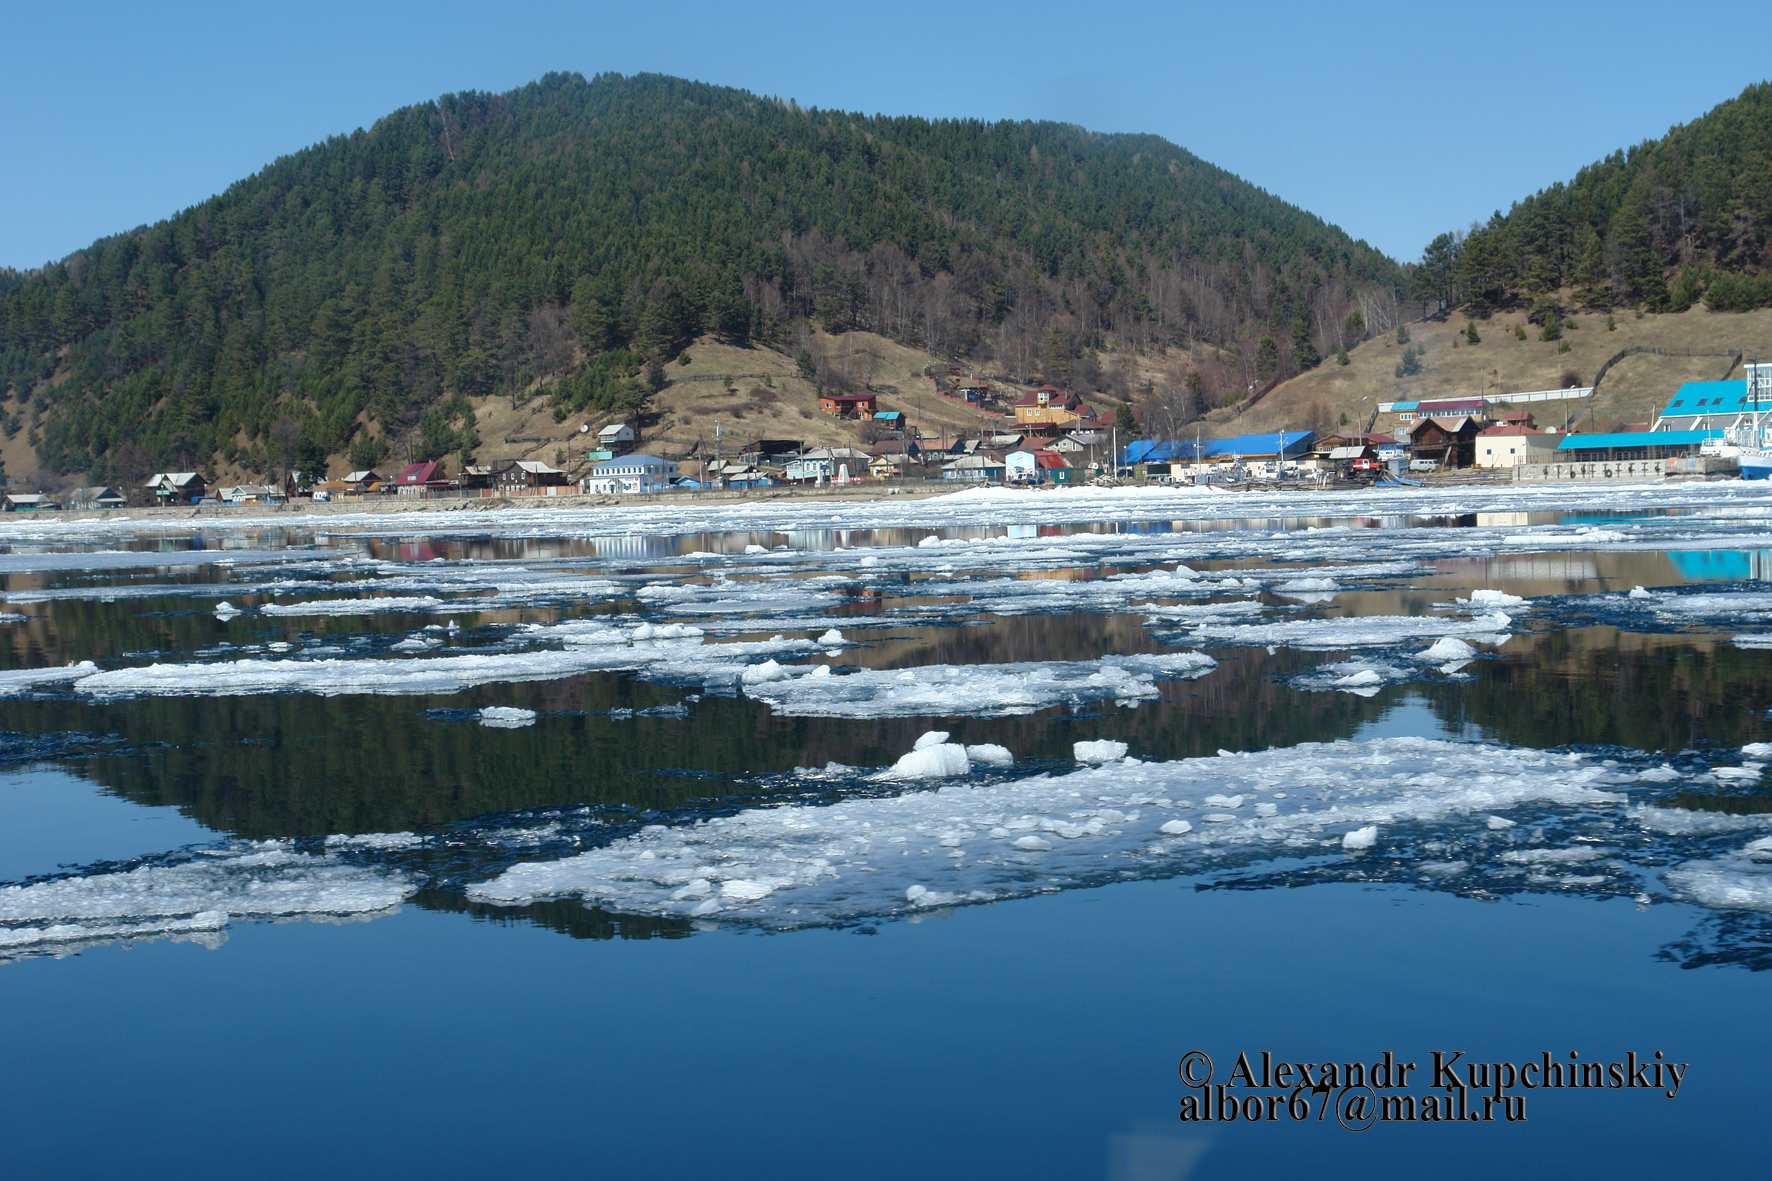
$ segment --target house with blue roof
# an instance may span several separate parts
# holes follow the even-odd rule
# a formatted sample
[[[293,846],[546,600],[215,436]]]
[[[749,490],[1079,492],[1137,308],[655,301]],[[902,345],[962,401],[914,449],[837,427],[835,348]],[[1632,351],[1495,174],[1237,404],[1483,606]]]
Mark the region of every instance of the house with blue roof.
[[[1657,432],[1712,431],[1717,433],[1739,424],[1737,420],[1752,414],[1755,408],[1748,398],[1747,381],[1743,380],[1691,382],[1683,384],[1658,416],[1651,430]],[[1772,413],[1772,401],[1762,396],[1757,404],[1760,413]]]
[[[1651,460],[1686,457],[1699,454],[1704,443],[1722,439],[1728,428],[1748,424],[1755,409],[1745,379],[1729,381],[1705,381],[1684,383],[1663,408],[1648,431],[1580,434],[1567,435],[1557,447],[1557,462]],[[1772,414],[1772,401],[1761,397],[1758,407],[1761,413]]]
[[[1119,467],[1168,465],[1176,476],[1190,476],[1209,468],[1229,468],[1240,465],[1262,473],[1273,474],[1282,465],[1303,462],[1312,452],[1317,437],[1314,431],[1284,431],[1243,435],[1222,439],[1145,440],[1133,443],[1122,449],[1119,456]]]

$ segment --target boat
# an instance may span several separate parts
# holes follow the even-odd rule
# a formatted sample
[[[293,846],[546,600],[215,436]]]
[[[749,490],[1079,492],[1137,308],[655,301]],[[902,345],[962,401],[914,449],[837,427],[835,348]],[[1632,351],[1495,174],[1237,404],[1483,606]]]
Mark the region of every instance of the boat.
[[[1721,445],[1713,449],[1701,447],[1701,451],[1713,450],[1717,454],[1734,457],[1738,462],[1742,478],[1750,480],[1766,479],[1772,475],[1772,413],[1767,413],[1763,424],[1762,402],[1772,397],[1772,365],[1754,362],[1746,365],[1747,402],[1751,408],[1751,420],[1744,426],[1738,417],[1736,424],[1725,430]]]

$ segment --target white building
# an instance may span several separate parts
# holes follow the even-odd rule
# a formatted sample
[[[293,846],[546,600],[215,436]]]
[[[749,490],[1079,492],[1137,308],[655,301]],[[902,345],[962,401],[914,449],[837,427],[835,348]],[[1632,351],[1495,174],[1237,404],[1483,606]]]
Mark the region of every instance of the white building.
[[[1555,463],[1559,444],[1568,436],[1559,433],[1543,431],[1521,425],[1490,427],[1476,436],[1474,464],[1481,468],[1510,468],[1523,464]]]
[[[637,438],[635,431],[625,423],[612,423],[601,428],[596,435],[602,448],[611,452],[615,456],[621,456],[632,450]]]
[[[631,494],[650,493],[668,490],[672,480],[678,477],[679,469],[676,463],[645,454],[634,454],[606,461],[595,466],[584,481],[585,492],[593,494]]]

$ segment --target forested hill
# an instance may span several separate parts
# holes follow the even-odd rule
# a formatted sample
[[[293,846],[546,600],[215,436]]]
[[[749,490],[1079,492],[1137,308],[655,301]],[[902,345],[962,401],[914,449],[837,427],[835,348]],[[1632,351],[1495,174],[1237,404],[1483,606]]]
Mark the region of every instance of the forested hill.
[[[1579,303],[1597,308],[1638,306],[1650,310],[1683,311],[1702,301],[1712,311],[1738,311],[1772,304],[1772,83],[1758,83],[1690,123],[1582,169],[1570,183],[1552,185],[1464,235],[1449,232],[1430,244],[1414,277],[1420,297],[1492,308],[1526,300],[1547,308],[1560,288],[1572,288]]]
[[[1252,378],[1308,368],[1362,322],[1348,311],[1397,292],[1403,273],[1382,253],[1155,136],[1093,134],[1071,125],[863,117],[661,76],[553,75],[507,94],[463,93],[396,111],[372,127],[295,153],[167,222],[107,238],[57,264],[0,285],[0,417],[9,438],[26,429],[44,467],[120,480],[159,466],[271,469],[293,449],[305,467],[341,453],[367,463],[398,447],[426,459],[475,447],[469,398],[513,391],[552,397],[559,413],[631,409],[647,395],[648,358],[667,359],[703,331],[735,341],[780,341],[807,316],[834,330],[867,328],[942,355],[983,357],[1013,375],[1054,374],[1108,340],[1135,350],[1201,342],[1244,360]]]

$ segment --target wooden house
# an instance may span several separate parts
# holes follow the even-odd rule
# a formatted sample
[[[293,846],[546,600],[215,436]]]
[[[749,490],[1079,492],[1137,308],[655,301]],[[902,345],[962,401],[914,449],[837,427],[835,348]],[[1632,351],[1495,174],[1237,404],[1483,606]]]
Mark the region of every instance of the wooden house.
[[[1421,418],[1414,423],[1408,433],[1410,458],[1436,461],[1444,469],[1466,468],[1474,465],[1476,448],[1475,441],[1479,432],[1478,420],[1467,416],[1449,418]]]

